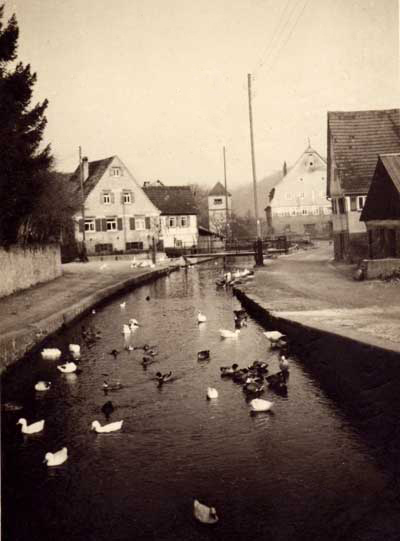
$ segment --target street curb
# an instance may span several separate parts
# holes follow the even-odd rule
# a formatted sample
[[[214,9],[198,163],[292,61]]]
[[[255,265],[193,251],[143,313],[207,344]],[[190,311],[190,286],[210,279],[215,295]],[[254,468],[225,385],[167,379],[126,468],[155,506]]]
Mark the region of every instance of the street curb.
[[[150,271],[144,271],[143,273],[102,288],[77,302],[39,321],[34,325],[22,328],[17,331],[12,331],[0,336],[0,375],[9,367],[20,359],[29,352],[39,347],[44,340],[65,326],[82,316],[90,310],[126,290],[131,289],[169,274],[169,273],[180,269],[174,266]]]

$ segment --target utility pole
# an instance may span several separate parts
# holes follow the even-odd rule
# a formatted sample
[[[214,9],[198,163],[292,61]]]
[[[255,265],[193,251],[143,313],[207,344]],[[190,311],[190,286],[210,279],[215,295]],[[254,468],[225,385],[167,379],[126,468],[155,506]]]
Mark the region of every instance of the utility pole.
[[[83,262],[88,262],[86,246],[85,223],[85,200],[84,196],[83,177],[83,170],[82,155],[81,146],[79,146],[79,160],[80,178],[81,196],[81,200],[82,222],[83,222],[82,231],[83,237],[81,258]]]
[[[261,236],[261,227],[258,210],[257,188],[256,169],[254,146],[253,125],[252,109],[251,82],[251,74],[248,74],[248,92],[249,110],[250,132],[251,153],[252,163],[253,184],[254,200],[255,212],[255,216],[257,227],[257,239],[255,245],[255,254],[256,266],[263,266],[263,252]]]
[[[225,228],[226,242],[228,239],[228,233],[229,229],[228,222],[228,199],[227,184],[226,163],[226,150],[224,145],[223,148],[223,153],[224,173],[224,180],[225,192],[226,218]]]

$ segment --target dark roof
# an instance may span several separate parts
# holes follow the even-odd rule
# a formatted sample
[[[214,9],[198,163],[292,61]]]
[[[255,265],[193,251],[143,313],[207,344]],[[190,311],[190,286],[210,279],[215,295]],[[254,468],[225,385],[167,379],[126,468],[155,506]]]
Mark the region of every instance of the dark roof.
[[[116,156],[114,156],[100,160],[89,162],[89,174],[87,178],[84,183],[84,195],[86,200],[87,197],[102,177],[105,172],[107,168],[115,157]],[[81,190],[80,189],[80,169],[79,165],[69,180],[77,184],[77,189]]]
[[[210,230],[204,227],[200,226],[198,226],[199,237],[200,236],[208,236],[217,237],[221,239],[225,238],[224,237],[224,235]]]
[[[156,207],[160,210],[162,215],[189,215],[198,214],[198,210],[196,204],[191,187],[187,186],[165,186],[158,185],[154,186],[144,186],[143,189],[145,193]]]
[[[224,186],[220,183],[222,182],[217,182],[217,183],[208,194],[210,196],[214,196],[221,195],[225,196],[227,192],[228,197],[229,196],[231,196],[231,194],[225,190]]]
[[[362,212],[360,217],[360,221],[400,219],[400,153],[393,153],[379,156],[368,195]]]
[[[387,153],[400,152],[400,109],[391,109],[389,110],[381,110],[346,112],[328,112],[328,160],[331,160],[331,144],[332,146],[342,188],[347,193],[364,193],[368,192],[376,164],[378,155]],[[328,182],[330,179],[330,171],[328,166]],[[328,184],[328,195],[330,195],[330,189]]]

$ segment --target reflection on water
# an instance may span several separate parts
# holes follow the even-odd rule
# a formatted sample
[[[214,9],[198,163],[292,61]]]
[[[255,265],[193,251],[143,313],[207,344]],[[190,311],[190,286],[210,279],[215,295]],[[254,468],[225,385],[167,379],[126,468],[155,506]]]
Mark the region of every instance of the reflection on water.
[[[240,308],[230,292],[215,289],[214,280],[221,270],[213,264],[181,271],[121,297],[52,339],[47,345],[60,348],[66,357],[69,342],[82,345],[81,374],[59,375],[55,361],[44,361],[37,354],[10,372],[3,382],[3,402],[22,404],[22,411],[3,410],[3,539],[23,541],[38,539],[116,541],[139,539],[169,540],[226,539],[335,539],[376,503],[376,495],[385,490],[387,479],[351,425],[296,360],[292,360],[288,396],[280,396],[268,390],[262,397],[274,401],[274,413],[249,414],[251,409],[240,386],[220,376],[220,367],[237,363],[243,368],[259,358],[268,362],[271,374],[278,370],[278,353],[270,350],[260,327],[252,320],[236,340],[220,340],[219,328],[233,329],[233,309]],[[193,497],[216,507],[221,521],[211,530],[194,522],[192,511]],[[151,365],[142,366],[143,349],[124,350],[123,326],[133,317],[142,325],[128,338],[132,348],[158,344],[159,352]],[[101,408],[109,400],[114,408],[108,421],[125,420],[121,433],[97,434],[89,430],[93,420],[108,422]],[[45,432],[35,437],[22,437],[15,424],[20,416],[30,421],[46,418]],[[62,467],[52,470],[42,464],[45,452],[57,450],[66,445],[69,459]],[[82,325],[100,330],[102,337],[88,348],[82,337]],[[53,381],[51,389],[38,399],[32,388],[38,379]],[[158,387],[155,372],[173,372],[173,380]],[[122,389],[104,394],[103,381],[121,381]],[[210,349],[210,361],[197,361],[197,351]],[[219,398],[207,400],[207,387],[216,387]],[[196,319],[199,310],[207,315],[207,322],[199,325]],[[109,354],[114,348],[120,352],[117,356]],[[364,495],[360,512],[360,494]]]

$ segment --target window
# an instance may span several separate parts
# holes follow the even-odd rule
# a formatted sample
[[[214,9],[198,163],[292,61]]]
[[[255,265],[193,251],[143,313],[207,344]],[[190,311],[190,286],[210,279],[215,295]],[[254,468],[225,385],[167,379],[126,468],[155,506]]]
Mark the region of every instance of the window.
[[[357,198],[355,196],[351,196],[350,199],[350,210],[352,211],[356,211],[357,209]]]
[[[146,229],[145,224],[145,218],[143,217],[135,217],[135,229],[138,230],[144,230]]]
[[[223,204],[223,199],[221,198],[214,198],[214,204],[217,205]]]
[[[324,215],[328,215],[331,214],[332,211],[330,207],[323,207],[323,213]]]
[[[345,212],[345,202],[344,198],[338,198],[338,210],[340,214],[344,214]]]
[[[180,226],[183,227],[188,227],[189,225],[189,216],[181,216],[180,219]]]
[[[170,227],[176,227],[176,217],[174,216],[169,216],[167,220],[167,226]]]
[[[122,194],[122,203],[125,204],[131,204],[133,201],[133,196],[132,192],[128,191],[124,191]]]
[[[312,214],[317,215],[319,215],[319,208],[317,207],[313,207],[312,212]]]
[[[126,245],[126,249],[129,250],[143,250],[143,242],[127,242]]]
[[[285,198],[289,200],[292,199],[292,194],[290,193],[286,193],[285,196]]]
[[[182,241],[183,240],[174,239],[175,248],[176,247],[181,247],[183,246]]]
[[[116,231],[117,229],[117,220],[114,218],[108,218],[110,219],[106,219],[106,230],[109,231]]]
[[[336,199],[332,199],[332,212],[333,214],[337,214],[337,203]]]
[[[302,210],[302,214],[304,215],[308,215],[308,209],[304,208]]]
[[[109,192],[104,192],[102,196],[104,205],[105,204],[111,204],[111,193]]]
[[[85,220],[85,231],[95,231],[95,220],[93,219],[89,219],[91,220]]]
[[[294,208],[293,207],[290,211],[290,215],[292,216],[296,216],[296,209]]]
[[[356,199],[358,199],[357,204],[357,210],[362,210],[365,204],[366,198],[366,196],[360,196]]]
[[[300,198],[304,198],[304,192],[299,192],[298,197]]]
[[[106,243],[108,244],[96,244],[95,247],[95,251],[96,253],[103,252],[112,252],[113,248],[113,246],[114,245]]]
[[[110,170],[110,176],[118,176],[116,177],[122,176],[122,168],[120,167],[111,167]]]

